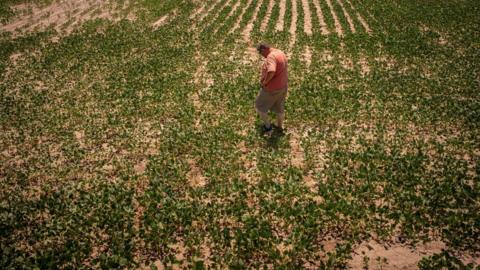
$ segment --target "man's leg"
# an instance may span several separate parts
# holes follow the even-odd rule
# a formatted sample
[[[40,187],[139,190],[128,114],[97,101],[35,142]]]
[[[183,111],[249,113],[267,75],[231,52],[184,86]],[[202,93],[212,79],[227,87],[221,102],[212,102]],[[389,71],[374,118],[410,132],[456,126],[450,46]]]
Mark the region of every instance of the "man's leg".
[[[276,116],[277,122],[277,126],[279,129],[283,129],[283,124],[285,117],[285,113],[277,113]]]
[[[269,98],[268,94],[266,93],[261,89],[255,101],[255,109],[262,121],[264,125],[265,129],[269,130],[271,127],[270,119],[267,113],[268,112],[268,108],[272,106],[269,104],[271,101]]]
[[[287,90],[285,89],[286,90],[281,90],[282,92],[278,95],[280,95],[278,99],[275,103],[272,109],[276,113],[277,127],[282,130],[283,130],[283,125],[285,117],[285,101],[287,94]]]
[[[267,113],[266,113],[259,111],[256,107],[256,110],[259,116],[264,124],[264,125],[266,128],[270,128],[271,126],[270,119]]]

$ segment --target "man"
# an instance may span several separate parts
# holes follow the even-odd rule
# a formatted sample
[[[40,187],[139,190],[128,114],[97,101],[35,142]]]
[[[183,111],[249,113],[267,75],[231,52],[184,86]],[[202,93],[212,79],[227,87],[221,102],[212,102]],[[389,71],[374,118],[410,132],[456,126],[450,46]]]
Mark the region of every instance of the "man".
[[[267,114],[269,110],[273,111],[276,115],[278,129],[283,131],[283,123],[285,115],[284,106],[287,93],[288,85],[287,58],[283,52],[270,46],[269,44],[261,43],[257,47],[257,51],[265,58],[261,70],[261,77],[260,81],[261,87],[260,91],[255,101],[255,108],[260,117],[263,122],[263,131],[268,132],[272,130],[272,126],[269,118]]]

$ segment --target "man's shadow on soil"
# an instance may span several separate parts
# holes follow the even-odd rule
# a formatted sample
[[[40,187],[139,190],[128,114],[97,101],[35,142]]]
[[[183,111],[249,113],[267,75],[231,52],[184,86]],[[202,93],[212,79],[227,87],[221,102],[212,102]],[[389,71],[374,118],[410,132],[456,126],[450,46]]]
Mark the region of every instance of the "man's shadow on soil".
[[[267,132],[263,131],[262,127],[261,125],[256,127],[257,132],[259,136],[260,136],[264,139],[265,143],[265,148],[270,149],[278,149],[278,145],[281,138],[285,136],[285,130],[281,130],[274,126],[272,130]]]

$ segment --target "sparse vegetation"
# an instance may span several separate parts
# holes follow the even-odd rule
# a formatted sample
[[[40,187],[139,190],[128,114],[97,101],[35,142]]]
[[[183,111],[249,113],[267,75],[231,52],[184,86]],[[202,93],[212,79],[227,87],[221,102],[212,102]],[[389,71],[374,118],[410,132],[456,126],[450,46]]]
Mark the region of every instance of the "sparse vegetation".
[[[83,24],[73,15],[61,25],[51,25],[34,30],[7,32],[4,27],[15,22],[16,15],[12,5],[30,2],[15,0],[0,3],[0,153],[0,269],[43,268],[128,268],[145,267],[170,268],[296,268],[395,267],[394,259],[373,252],[381,245],[398,248],[418,259],[402,266],[430,269],[446,268],[478,269],[480,246],[480,63],[480,6],[477,1],[386,1],[330,0],[296,1],[296,13],[292,15],[292,0],[282,1],[259,0],[219,1],[120,1],[108,5],[108,13],[85,6],[81,10]],[[290,84],[285,135],[261,136],[253,107],[260,59],[250,48],[263,39],[289,53]],[[419,246],[435,242],[436,247],[424,247],[420,255]],[[373,253],[361,253],[370,246]],[[47,0],[42,7],[56,2]],[[268,12],[269,22],[262,21]]]

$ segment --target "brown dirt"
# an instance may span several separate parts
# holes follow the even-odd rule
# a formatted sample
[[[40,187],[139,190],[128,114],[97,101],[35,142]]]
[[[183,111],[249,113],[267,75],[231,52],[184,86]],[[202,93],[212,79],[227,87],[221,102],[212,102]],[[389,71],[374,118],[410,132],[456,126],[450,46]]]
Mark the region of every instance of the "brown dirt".
[[[259,61],[260,60],[259,55],[255,47],[248,47],[246,51],[245,58],[243,61],[244,64],[251,64]]]
[[[339,242],[338,240],[333,238],[329,238],[321,242],[321,244],[325,253],[330,253],[335,251],[338,242]]]
[[[151,25],[155,29],[157,29],[165,24],[169,17],[170,16],[166,15],[161,17]]]
[[[187,179],[190,186],[195,187],[202,187],[206,185],[207,184],[207,180],[203,175],[201,168],[199,168],[195,160],[191,158],[187,160],[188,165],[189,163],[190,170],[187,174]]]
[[[275,1],[274,0],[270,0],[268,5],[266,14],[264,18],[260,27],[260,31],[263,32],[265,32],[268,25],[268,23],[270,19],[274,5],[275,5]]]
[[[370,67],[366,58],[367,57],[361,56],[358,63],[359,63],[360,67],[360,71],[362,75],[363,76],[368,75],[370,72]]]
[[[99,18],[117,21],[125,17],[118,12],[128,9],[130,5],[130,1],[126,1],[122,7],[112,1],[90,0],[64,1],[56,0],[48,5],[41,7],[36,4],[23,4],[12,7],[16,14],[7,24],[0,26],[0,30],[14,33],[14,35],[22,35],[20,34],[36,31],[44,31],[51,26],[60,33],[69,34],[75,29],[81,26],[83,22]],[[135,15],[131,15],[126,17],[134,19]]]
[[[284,27],[284,23],[286,8],[286,0],[280,0],[279,13],[279,15],[275,29],[278,31],[283,31]]]
[[[144,159],[142,160],[134,166],[134,170],[136,174],[142,174],[144,173],[146,169],[148,164],[148,160],[146,159]]]
[[[350,16],[345,8],[343,3],[342,0],[337,0],[337,1],[341,8],[348,23],[351,31],[352,33],[356,33],[356,30],[353,22]]]
[[[229,32],[230,33],[232,33],[240,27],[240,24],[246,11],[252,3],[253,0],[248,0],[248,1],[245,7],[244,6],[235,24]]]
[[[85,132],[82,130],[78,131],[76,131],[74,132],[74,136],[80,146],[80,148],[85,148],[85,139],[84,141],[85,136]]]
[[[212,11],[215,12],[215,10],[214,10],[221,2],[221,0],[216,0],[216,2],[211,5],[205,12],[201,13],[199,18],[198,19],[197,18],[198,22],[202,22]]]
[[[344,36],[343,29],[337,16],[334,10],[333,6],[331,2],[331,0],[326,0],[327,5],[328,5],[332,16],[334,21],[335,29],[339,37],[343,37]]]
[[[235,5],[232,7],[229,13],[226,17],[224,21],[228,20],[229,18],[233,16],[233,15],[240,5],[241,2],[240,1],[236,1]],[[219,26],[214,29],[213,32],[214,34],[218,32],[221,26],[220,24]]]
[[[352,59],[345,56],[346,57],[342,57],[341,63],[343,68],[349,70],[353,70],[354,68],[353,60]]]
[[[291,244],[286,244],[283,242],[278,245],[277,244],[277,249],[280,253],[281,257],[282,256],[286,255],[284,254],[290,252],[293,250],[293,245]]]
[[[308,0],[302,0],[302,4],[304,12],[304,31],[308,36],[312,35],[312,28],[311,13],[310,9],[309,2]]]
[[[327,26],[321,7],[318,0],[313,0],[314,5],[315,5],[317,16],[319,20],[320,27],[322,35],[327,35],[330,33]]]
[[[208,269],[212,267],[213,266],[212,255],[212,241],[205,237],[202,244],[200,246],[200,254],[201,254],[200,258],[204,263],[204,264],[207,268]]]
[[[209,19],[209,22],[210,24],[214,22],[220,15],[224,9],[231,5],[231,1],[233,0],[229,0],[225,2],[222,6],[218,8],[218,11],[210,21]]]
[[[158,270],[164,270],[165,268],[163,264],[160,260],[158,260],[153,263],[153,264],[157,269]],[[144,268],[141,269],[151,269],[146,267]]]
[[[177,243],[175,244],[171,244],[167,245],[175,255],[175,260],[180,264],[174,264],[168,263],[167,266],[168,268],[177,269],[184,269],[188,266],[187,261],[188,251],[183,240],[181,239],[177,239]]]
[[[198,93],[194,93],[193,95],[192,93],[191,99],[196,111],[200,111],[202,106],[202,104],[200,100],[199,94]]]
[[[244,141],[241,141],[237,146],[237,147],[241,154],[240,156],[240,160],[243,164],[244,168],[245,171],[240,174],[240,179],[241,179],[247,182],[247,183],[254,184],[258,182],[258,178],[255,174],[257,170],[257,164],[256,159],[255,157],[251,158],[247,157],[250,152],[247,148]]]
[[[445,33],[443,33],[437,29],[434,29],[431,27],[426,26],[428,25],[422,24],[419,26],[419,30],[424,33],[429,32],[435,32],[438,36],[438,38],[434,41],[439,45],[440,45],[444,46],[449,44],[452,43],[448,41],[447,36]]]
[[[328,50],[326,50],[322,52],[320,58],[322,62],[326,62],[324,63],[324,67],[328,69],[333,67],[332,61],[334,58],[332,51]]]
[[[417,269],[417,264],[423,257],[438,253],[446,246],[442,241],[436,241],[418,245],[413,249],[407,246],[400,244],[396,244],[385,246],[373,240],[368,242],[360,244],[359,246],[355,248],[354,253],[351,260],[349,261],[348,266],[353,269],[361,269],[365,266],[363,257],[369,257],[368,266],[369,269]]]
[[[312,54],[312,50],[310,46],[306,46],[304,52],[303,57],[307,67],[307,69],[309,68],[311,64]]]
[[[227,19],[233,16],[233,15],[240,5],[241,2],[239,1],[237,1],[229,13],[226,18]]]
[[[207,4],[205,2],[201,7],[195,10],[193,14],[191,14],[189,18],[192,19],[193,19],[198,16],[198,15],[203,13],[205,9]]]
[[[194,74],[194,78],[193,82],[198,90],[192,94],[191,99],[196,111],[201,111],[203,106],[200,97],[201,93],[210,87],[214,84],[214,82],[210,74],[207,72],[206,67],[208,65],[208,61],[204,60],[202,56],[198,52],[195,57],[195,62],[197,66],[196,71]],[[197,124],[199,123],[199,118]]]
[[[315,146],[308,149],[309,153],[312,158],[312,162],[313,166],[312,170],[308,172],[308,175],[316,176],[315,182],[319,182],[323,183],[326,181],[326,177],[324,174],[325,169],[329,167],[329,148],[326,141],[322,141],[315,142]]]
[[[304,151],[300,143],[301,139],[300,135],[293,131],[290,136],[290,141],[289,141],[291,149],[291,162],[292,166],[299,168],[303,168],[304,166]]]
[[[392,57],[388,55],[380,55],[376,57],[375,56],[374,60],[379,63],[381,63],[384,67],[388,69],[392,69],[394,67],[398,64],[396,60]]]
[[[311,174],[307,174],[303,179],[304,185],[309,188],[310,192],[315,193],[317,185],[317,183],[315,179]],[[321,199],[317,198],[316,197],[315,201],[321,201]]]
[[[356,10],[354,6],[350,1],[351,0],[345,0],[350,6],[352,10],[356,13],[357,18],[360,22],[364,28],[367,33],[371,33],[372,31],[365,19],[362,17],[360,13]]]
[[[292,3],[292,11],[291,24],[289,29],[290,37],[289,46],[289,50],[287,54],[287,58],[291,58],[292,56],[292,51],[297,39],[296,34],[297,22],[298,18],[297,1],[298,0],[293,0]]]
[[[292,2],[292,8],[291,13],[292,11],[291,24],[289,29],[289,33],[293,36],[292,37],[296,38],[296,32],[298,16],[297,3],[297,2],[298,1],[294,0]]]
[[[245,42],[249,42],[250,40],[250,34],[253,29],[254,25],[255,20],[256,21],[258,14],[259,10],[263,3],[263,0],[259,0],[253,14],[251,19],[246,26],[242,34],[243,35],[243,39]]]
[[[17,64],[17,60],[24,54],[22,53],[15,53],[11,54],[9,58],[12,63],[12,65],[16,65]]]

